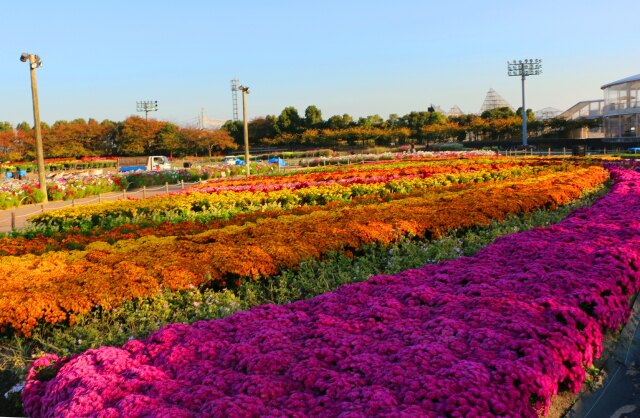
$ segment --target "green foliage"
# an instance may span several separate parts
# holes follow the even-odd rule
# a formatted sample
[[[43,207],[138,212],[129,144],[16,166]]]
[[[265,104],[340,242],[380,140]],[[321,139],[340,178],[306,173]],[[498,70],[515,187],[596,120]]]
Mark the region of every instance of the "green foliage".
[[[313,105],[309,105],[305,110],[305,126],[308,128],[316,128],[320,127],[323,123],[322,114],[319,108]]]
[[[297,109],[291,106],[285,108],[278,117],[277,121],[277,125],[280,131],[284,133],[296,133],[303,127],[302,120],[299,115]]]
[[[481,118],[487,120],[504,119],[515,116],[515,113],[508,107],[501,107],[485,111],[481,114]]]

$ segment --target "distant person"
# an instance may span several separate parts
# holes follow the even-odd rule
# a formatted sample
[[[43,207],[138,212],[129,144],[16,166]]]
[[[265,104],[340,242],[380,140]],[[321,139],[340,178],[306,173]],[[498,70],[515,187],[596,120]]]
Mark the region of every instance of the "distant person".
[[[415,149],[415,144],[413,143],[411,143],[410,148],[410,153],[414,153],[416,152]]]

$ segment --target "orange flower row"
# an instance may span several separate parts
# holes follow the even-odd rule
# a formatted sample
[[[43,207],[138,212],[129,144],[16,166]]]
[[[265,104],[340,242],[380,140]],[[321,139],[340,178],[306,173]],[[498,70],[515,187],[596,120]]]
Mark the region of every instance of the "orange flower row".
[[[282,268],[298,266],[305,259],[320,258],[332,251],[356,251],[371,243],[389,243],[403,236],[438,237],[452,228],[464,228],[488,223],[514,213],[526,212],[543,207],[551,207],[578,198],[585,189],[593,188],[609,177],[603,168],[590,167],[503,183],[463,188],[457,191],[430,191],[420,195],[383,203],[324,208],[303,214],[289,214],[239,225],[232,225],[191,236],[146,237],[113,243],[94,242],[84,251],[64,251],[47,253],[41,256],[4,257],[0,266],[0,276],[3,284],[0,288],[0,326],[8,326],[27,336],[39,321],[55,323],[67,320],[72,324],[76,314],[83,314],[98,306],[104,309],[110,309],[125,300],[150,296],[165,288],[176,290],[206,284],[224,286],[248,277],[256,278],[275,274]]]

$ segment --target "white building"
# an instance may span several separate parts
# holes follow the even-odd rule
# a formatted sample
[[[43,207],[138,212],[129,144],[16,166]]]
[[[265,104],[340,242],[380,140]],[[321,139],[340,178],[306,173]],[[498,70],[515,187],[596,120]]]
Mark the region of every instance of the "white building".
[[[604,93],[604,104],[603,111],[605,140],[609,142],[635,142],[640,141],[640,73],[617,81],[606,84],[601,87]]]

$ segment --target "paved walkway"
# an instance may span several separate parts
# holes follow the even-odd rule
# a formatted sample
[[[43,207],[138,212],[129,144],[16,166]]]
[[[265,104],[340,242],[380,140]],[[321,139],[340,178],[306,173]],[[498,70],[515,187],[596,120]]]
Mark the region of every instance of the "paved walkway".
[[[67,201],[52,201],[42,204],[34,204],[24,205],[17,208],[4,210],[0,210],[0,232],[10,232],[14,228],[18,229],[23,228],[28,225],[27,218],[36,214],[66,207],[94,203],[132,198],[141,198],[165,194],[180,190],[196,183],[186,183],[164,186],[155,186],[147,188],[134,190],[125,192],[117,192],[105,193],[98,196],[94,196]]]

